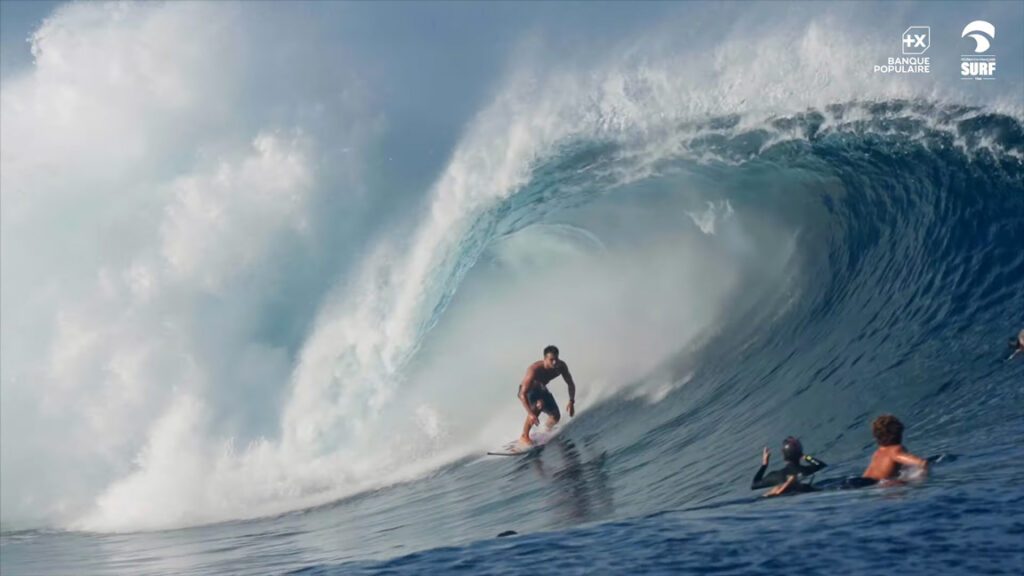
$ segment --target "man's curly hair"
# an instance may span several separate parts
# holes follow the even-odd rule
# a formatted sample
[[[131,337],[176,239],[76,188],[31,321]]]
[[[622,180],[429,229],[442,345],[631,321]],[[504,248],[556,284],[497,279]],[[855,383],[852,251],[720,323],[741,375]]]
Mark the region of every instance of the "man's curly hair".
[[[880,446],[886,446],[902,444],[902,436],[904,428],[903,424],[894,416],[890,414],[885,414],[875,419],[872,425],[873,434]]]

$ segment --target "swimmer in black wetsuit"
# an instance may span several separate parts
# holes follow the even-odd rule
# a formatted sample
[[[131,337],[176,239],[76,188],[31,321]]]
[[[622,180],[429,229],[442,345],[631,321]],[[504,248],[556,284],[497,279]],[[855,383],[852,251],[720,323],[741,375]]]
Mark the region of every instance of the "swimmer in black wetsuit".
[[[789,437],[784,440],[782,451],[786,465],[781,469],[765,474],[770,458],[770,449],[766,446],[763,451],[762,463],[751,484],[752,490],[770,487],[775,487],[764,495],[773,496],[789,493],[816,491],[813,486],[801,483],[801,479],[811,475],[824,468],[826,464],[809,455],[804,455],[802,445],[796,437]]]

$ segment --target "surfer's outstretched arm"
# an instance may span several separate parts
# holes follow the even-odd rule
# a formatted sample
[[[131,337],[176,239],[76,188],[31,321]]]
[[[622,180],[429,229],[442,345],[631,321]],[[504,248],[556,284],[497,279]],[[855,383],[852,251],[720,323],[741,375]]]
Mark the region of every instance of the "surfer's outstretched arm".
[[[774,488],[768,492],[764,494],[764,497],[771,497],[780,495],[785,493],[793,486],[796,481],[796,477],[792,475],[789,475],[784,483]]]
[[[928,462],[924,459],[923,459],[903,450],[895,455],[893,459],[901,464],[906,465],[920,467],[926,474],[928,470]]]
[[[536,425],[538,421],[537,418],[537,412],[534,407],[530,405],[528,398],[530,387],[534,385],[534,367],[532,366],[527,369],[525,377],[520,385],[518,397],[522,404],[528,415],[527,420],[527,425]]]
[[[572,418],[574,415],[574,401],[576,390],[575,384],[567,365],[562,361],[562,375],[568,387],[569,401],[567,405],[567,410]]]
[[[764,482],[764,476],[768,465],[762,465],[758,470],[753,479],[751,483],[751,489],[753,490],[763,488],[774,485],[774,482]]]
[[[751,490],[764,488],[777,485],[781,480],[778,472],[773,472],[769,474],[767,480],[764,476],[770,461],[770,452],[767,446],[763,450],[762,463],[751,483]]]
[[[527,369],[526,375],[520,385],[518,397],[521,401],[524,408],[529,414],[533,414],[533,410],[528,401],[527,396],[528,398],[529,388],[532,386],[534,378],[534,370],[532,366]]]
[[[535,385],[535,368],[532,364],[527,370],[523,380],[520,385],[518,396],[527,414],[520,440],[523,444],[532,445],[529,435],[531,428],[539,423],[537,409],[530,405],[528,398],[531,387]]]
[[[810,455],[805,455],[804,460],[807,464],[807,466],[802,466],[802,472],[805,474],[812,474],[826,467],[827,464]]]

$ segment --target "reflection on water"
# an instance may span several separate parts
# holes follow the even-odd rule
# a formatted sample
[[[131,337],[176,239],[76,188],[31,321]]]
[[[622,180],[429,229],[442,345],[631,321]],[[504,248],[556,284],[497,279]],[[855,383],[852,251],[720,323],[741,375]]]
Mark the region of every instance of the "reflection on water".
[[[557,436],[541,450],[526,457],[523,467],[530,467],[540,479],[548,482],[551,488],[546,499],[551,509],[554,526],[573,524],[596,519],[610,515],[614,509],[613,495],[608,480],[608,474],[605,466],[606,452],[602,451],[595,456],[590,456],[580,449],[572,440]]]

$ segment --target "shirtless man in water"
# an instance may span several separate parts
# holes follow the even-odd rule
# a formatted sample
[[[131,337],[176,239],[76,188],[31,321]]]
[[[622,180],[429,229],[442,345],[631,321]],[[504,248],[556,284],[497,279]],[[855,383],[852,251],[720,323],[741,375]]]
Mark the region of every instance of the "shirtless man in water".
[[[569,401],[566,407],[570,416],[574,416],[575,385],[566,363],[560,360],[558,348],[554,346],[548,346],[543,350],[544,358],[530,365],[519,388],[518,396],[528,414],[527,415],[520,440],[523,445],[533,445],[529,435],[531,428],[539,423],[539,416],[541,412],[548,414],[547,429],[549,430],[560,420],[560,412],[553,396],[547,389],[547,383],[561,375],[568,385]]]
[[[872,458],[870,465],[863,474],[863,478],[879,481],[896,479],[903,465],[920,467],[927,474],[927,461],[905,451],[902,445],[903,424],[893,415],[886,414],[876,418],[872,425],[872,431],[879,446]]]

